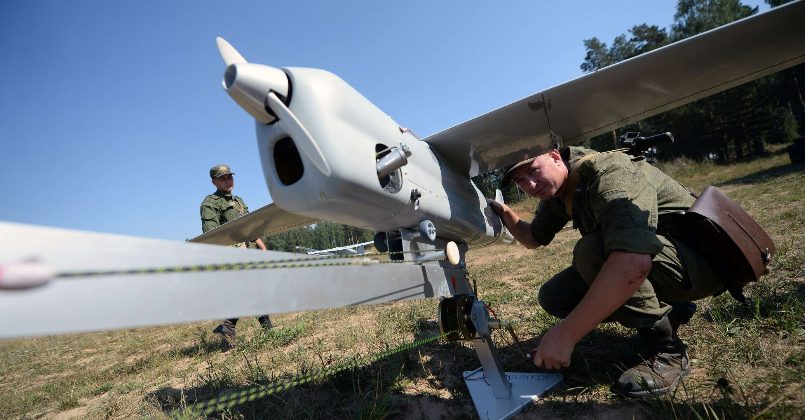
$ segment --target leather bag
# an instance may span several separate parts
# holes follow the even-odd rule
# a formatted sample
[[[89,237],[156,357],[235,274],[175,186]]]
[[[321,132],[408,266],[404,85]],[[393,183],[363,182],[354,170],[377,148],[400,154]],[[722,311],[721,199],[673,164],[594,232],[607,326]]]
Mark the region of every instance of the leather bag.
[[[713,264],[723,272],[727,289],[733,297],[742,302],[746,302],[742,289],[748,283],[757,281],[769,271],[768,266],[775,251],[774,243],[760,225],[741,207],[716,187],[708,186],[685,214],[689,227],[700,241],[699,245],[710,254]]]

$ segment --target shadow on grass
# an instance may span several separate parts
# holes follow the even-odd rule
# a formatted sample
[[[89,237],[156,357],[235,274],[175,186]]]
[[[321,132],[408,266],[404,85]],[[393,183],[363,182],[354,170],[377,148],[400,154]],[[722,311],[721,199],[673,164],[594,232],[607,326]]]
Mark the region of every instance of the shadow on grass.
[[[789,290],[758,291],[748,298],[747,303],[741,303],[733,299],[728,299],[703,312],[702,316],[706,321],[724,325],[728,327],[737,320],[748,322],[758,322],[770,326],[778,331],[793,332],[800,327],[802,316],[805,316],[805,284],[798,284]]]
[[[224,375],[213,375],[200,386],[182,389],[166,386],[145,397],[167,414],[222,396],[269,388],[278,383],[288,383],[289,387],[266,396],[220,408],[209,416],[215,417],[256,418],[468,418],[477,416],[463,378],[463,372],[476,369],[480,364],[472,347],[465,343],[433,343],[401,352],[361,367],[349,369],[296,386],[291,383],[292,377],[286,376],[247,385],[236,385]],[[682,384],[673,397],[662,397],[641,401],[622,399],[609,391],[609,387],[626,368],[638,362],[645,348],[640,340],[629,336],[629,332],[604,326],[595,330],[577,344],[570,367],[562,370],[564,382],[538,403],[526,409],[522,417],[655,418],[708,418],[713,412],[727,418],[745,418],[768,409],[770,402],[751,404],[737,400],[726,387],[715,384],[708,390],[690,391]],[[805,298],[805,285],[800,284],[788,291],[759,294],[759,306],[749,307],[730,300],[718,305],[724,316],[773,318],[781,306],[793,299],[801,303]],[[496,334],[501,362],[507,372],[533,372],[538,371],[523,355],[538,344],[539,337],[530,337],[519,346]],[[438,334],[438,324],[433,321],[422,321],[417,324],[415,340],[428,338]],[[765,413],[778,410],[785,416],[792,408],[781,405]],[[186,347],[188,354],[197,354],[199,346]],[[210,342],[207,352],[217,351]],[[314,366],[306,372],[316,373]]]
[[[560,398],[569,395],[575,395],[581,390],[597,388],[602,386],[607,387],[611,384],[620,376],[622,372],[641,360],[641,354],[645,354],[646,349],[642,341],[635,336],[626,337],[621,334],[611,330],[599,328],[594,330],[577,343],[573,352],[570,367],[560,370],[564,377],[563,383],[551,394]],[[516,363],[507,365],[526,372],[536,370],[531,361],[517,355]],[[523,346],[529,349],[537,347],[539,341],[539,336],[523,342]],[[511,346],[502,350],[509,352],[515,349]]]
[[[413,415],[417,417],[475,417],[475,410],[463,379],[463,372],[476,369],[481,365],[471,345],[453,342],[428,344],[414,349],[401,352],[359,368],[350,369],[304,384],[290,387],[269,395],[221,409],[216,416],[222,413],[250,418],[271,417],[318,418],[326,416],[350,418]],[[606,330],[596,330],[577,345],[571,368],[564,370],[565,382],[553,392],[554,398],[565,399],[572,398],[580,388],[593,388],[613,382],[626,366],[639,360],[637,352],[642,350],[640,342]],[[183,390],[171,387],[161,388],[146,397],[155,404],[168,415],[186,406],[239,392],[249,392],[294,379],[289,376],[252,385],[236,386],[218,381],[209,381],[198,387]],[[524,350],[537,346],[538,337],[524,341],[521,347],[513,344],[499,346],[501,362],[506,371],[533,372],[538,371],[524,356]],[[421,323],[416,339],[428,338],[438,333],[437,323],[430,321]]]
[[[218,353],[221,351],[221,345],[220,340],[204,340],[199,343],[187,346],[175,351],[177,355],[183,357],[194,357]]]
[[[320,377],[316,374],[321,368],[312,368],[305,372],[314,377],[312,381],[297,385],[292,382],[300,376],[285,376],[240,387],[224,381],[207,381],[201,386],[182,389],[166,387],[157,390],[144,397],[168,415],[179,414],[186,407],[193,409],[193,404],[239,393],[255,394],[261,390],[274,389],[280,384],[286,384],[288,388],[283,388],[268,395],[227,407],[221,406],[212,416],[259,418],[320,418],[325,417],[348,418],[379,418],[404,414],[410,411],[408,404],[409,397],[400,392],[401,387],[413,383],[448,391],[452,394],[466,394],[460,372],[476,368],[477,360],[472,349],[456,343],[432,343],[411,350],[407,350],[363,366]],[[473,409],[468,395],[455,399],[446,399],[430,396],[424,399],[414,397],[422,407],[430,407],[435,404],[443,408],[447,417],[466,417],[471,414]],[[438,334],[438,328],[433,320],[420,323],[415,340],[425,339]],[[188,347],[189,351],[193,352],[196,347]]]
[[[739,177],[719,182],[714,184],[715,186],[719,187],[727,185],[746,184],[752,184],[764,182],[775,178],[805,170],[805,163],[800,163],[798,164],[791,164],[769,168]]]
[[[201,386],[183,389],[165,387],[145,396],[167,414],[176,414],[196,403],[240,392],[247,393],[286,382],[289,387],[250,401],[246,398],[230,406],[221,406],[207,417],[224,418],[475,418],[477,414],[463,380],[463,372],[476,369],[480,364],[473,348],[465,343],[451,342],[430,344],[401,352],[358,368],[349,369],[296,386],[291,383],[292,377],[287,376],[240,387],[227,380],[208,380]],[[585,416],[589,418],[707,418],[713,413],[730,418],[745,418],[762,409],[762,405],[750,406],[735,400],[727,389],[714,385],[706,405],[701,403],[701,396],[681,385],[675,395],[637,401],[623,399],[613,394],[602,399],[598,394],[605,393],[626,367],[636,363],[645,349],[641,341],[612,328],[598,328],[578,343],[574,352],[571,367],[563,370],[564,382],[535,405],[526,408],[521,417],[568,417]],[[534,372],[538,370],[523,356],[524,350],[537,346],[539,338],[535,337],[522,342],[521,347],[511,343],[499,345],[500,360],[505,370],[513,372]],[[435,322],[429,321],[421,324],[416,339],[423,339],[438,334]],[[201,414],[195,411],[191,417],[197,417]]]

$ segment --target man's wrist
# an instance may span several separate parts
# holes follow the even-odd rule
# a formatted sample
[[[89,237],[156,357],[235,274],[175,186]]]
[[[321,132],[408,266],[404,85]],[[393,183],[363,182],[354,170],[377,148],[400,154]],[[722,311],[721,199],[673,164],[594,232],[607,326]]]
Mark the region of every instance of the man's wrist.
[[[510,221],[511,227],[515,226],[520,223],[521,219],[517,214],[512,211],[510,213],[506,213]]]
[[[587,331],[583,331],[583,329],[573,323],[572,319],[568,317],[559,322],[554,328],[558,331],[554,332],[565,342],[575,346],[575,344],[579,341],[586,335]]]

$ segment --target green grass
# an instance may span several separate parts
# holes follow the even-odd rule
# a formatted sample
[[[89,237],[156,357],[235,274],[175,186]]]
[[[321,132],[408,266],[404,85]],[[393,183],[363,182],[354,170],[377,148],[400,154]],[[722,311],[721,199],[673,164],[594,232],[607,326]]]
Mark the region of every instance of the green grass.
[[[403,343],[438,334],[436,299],[272,315],[276,328],[266,332],[251,317],[238,323],[240,346],[222,355],[211,332],[214,322],[0,342],[0,419],[61,416],[78,418],[159,417],[226,392],[241,390],[339,365],[350,359],[382,351]],[[785,154],[778,152],[755,161],[723,166],[681,160],[664,164],[662,168],[696,191],[714,183],[744,206],[769,232],[778,246],[770,274],[747,289],[750,305],[742,305],[724,295],[699,301],[700,310],[680,332],[689,347],[694,371],[674,395],[638,403],[617,398],[608,388],[634,355],[633,332],[614,324],[601,325],[578,344],[562,385],[524,413],[524,417],[572,417],[576,416],[701,419],[726,418],[796,418],[805,416],[805,250],[805,167],[790,165]],[[396,418],[400,417],[463,418],[476,416],[461,374],[478,366],[478,360],[468,343],[433,343],[214,414],[213,418]],[[536,305],[538,286],[569,264],[578,233],[566,228],[548,248],[530,251],[518,246],[496,245],[468,252],[469,273],[477,282],[480,295],[501,318],[511,322],[526,348],[535,345],[538,336],[557,321]],[[506,370],[534,371],[508,335],[494,334]],[[513,205],[522,216],[528,218],[537,202],[530,200]]]

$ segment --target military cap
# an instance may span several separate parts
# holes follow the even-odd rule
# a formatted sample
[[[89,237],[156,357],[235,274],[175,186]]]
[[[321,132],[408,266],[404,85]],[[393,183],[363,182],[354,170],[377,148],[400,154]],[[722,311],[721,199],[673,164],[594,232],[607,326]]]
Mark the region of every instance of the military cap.
[[[508,168],[502,180],[501,185],[506,186],[511,179],[511,177],[516,170],[524,166],[530,165],[537,157],[533,157],[526,159],[515,164]]]
[[[229,165],[219,165],[213,166],[210,170],[210,176],[212,179],[216,179],[222,176],[227,175],[235,175],[231,171]]]

